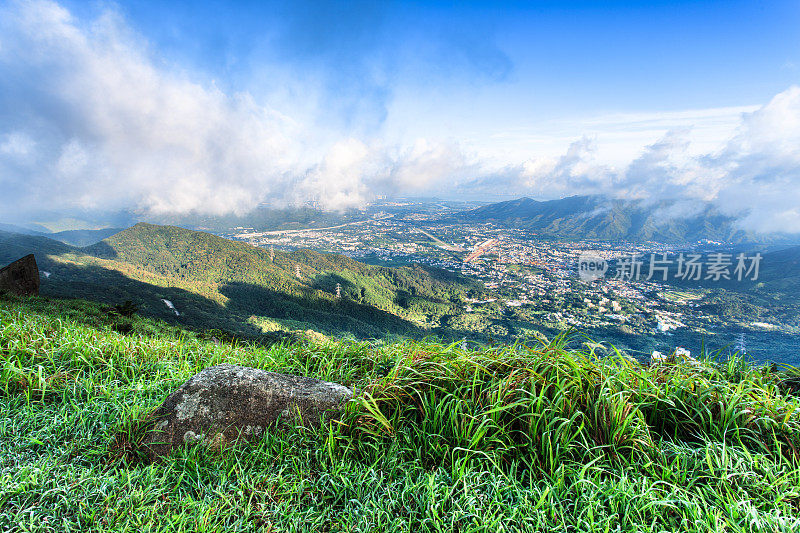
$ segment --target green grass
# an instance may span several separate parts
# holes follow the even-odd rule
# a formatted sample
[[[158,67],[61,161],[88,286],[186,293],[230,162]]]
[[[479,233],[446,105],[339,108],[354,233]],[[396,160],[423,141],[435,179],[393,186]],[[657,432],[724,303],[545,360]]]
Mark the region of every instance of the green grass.
[[[423,341],[397,343],[335,342],[263,346],[216,342],[163,323],[134,316],[120,329],[120,320],[91,302],[0,298],[0,529],[16,531],[796,531],[800,526],[800,416],[794,392],[800,382],[796,370],[752,367],[739,360],[642,366],[607,348],[561,337],[532,346],[466,347]],[[234,447],[218,452],[197,448],[182,450],[161,463],[149,465],[136,461],[132,445],[138,421],[194,372],[222,361],[338,381],[363,391],[338,422],[317,430],[268,435],[256,445]]]

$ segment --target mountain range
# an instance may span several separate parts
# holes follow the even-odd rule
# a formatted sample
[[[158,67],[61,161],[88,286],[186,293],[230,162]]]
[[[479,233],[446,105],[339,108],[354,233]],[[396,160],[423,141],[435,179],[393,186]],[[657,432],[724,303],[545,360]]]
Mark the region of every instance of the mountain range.
[[[136,309],[143,315],[158,318],[195,330],[266,340],[323,335],[363,338],[420,337],[433,334],[445,339],[469,338],[483,342],[529,330],[547,331],[549,321],[540,322],[540,309],[510,311],[498,302],[470,310],[469,301],[492,299],[480,281],[439,269],[417,265],[395,268],[368,265],[345,256],[300,249],[289,252],[266,250],[252,245],[185,228],[140,223],[92,245],[80,248],[39,235],[0,232],[0,266],[33,252],[41,272],[41,297],[88,299],[129,310]],[[703,290],[713,290],[716,297],[708,298],[703,311],[715,316],[749,316],[753,320],[765,313],[789,325],[799,313],[795,299],[800,283],[800,246],[786,247],[764,255],[758,281],[702,283]],[[605,337],[615,334],[603,331]]]
[[[0,232],[13,233],[32,236],[44,237],[70,245],[80,247],[91,245],[103,239],[121,231],[124,228],[83,229],[75,230],[67,230],[55,232],[50,232],[43,226],[36,227],[36,230],[31,227],[0,223]]]
[[[631,200],[612,199],[601,196],[573,196],[557,200],[537,201],[526,197],[514,200],[496,203],[463,212],[449,217],[446,222],[479,223],[493,223],[500,226],[528,230],[545,238],[575,240],[650,241],[679,244],[692,243],[705,240],[732,243],[800,243],[800,236],[795,235],[775,234],[764,235],[744,230],[738,226],[736,218],[720,213],[712,204],[699,204],[690,206],[674,201],[665,201],[649,204]]]
[[[379,201],[364,211],[351,210],[345,213],[329,213],[310,206],[278,208],[261,206],[246,215],[208,216],[190,213],[149,217],[147,222],[226,234],[238,228],[252,228],[259,231],[314,228],[333,226],[364,219],[381,212],[401,218],[410,215],[439,213],[443,223],[492,223],[502,227],[526,230],[546,239],[623,241],[634,242],[652,241],[674,244],[686,244],[710,241],[734,244],[800,244],[800,236],[783,233],[760,234],[740,227],[737,218],[723,213],[710,203],[691,203],[668,200],[654,202],[614,199],[597,195],[584,195],[544,201],[538,201],[526,197],[459,211],[471,204],[431,199],[419,199],[400,202]],[[47,237],[74,246],[87,246],[121,231],[119,227],[100,229],[75,229],[53,233],[40,224],[13,225],[0,223],[0,231]],[[132,213],[119,213],[112,218],[116,225],[130,226],[143,219]],[[95,227],[108,224],[94,221]]]

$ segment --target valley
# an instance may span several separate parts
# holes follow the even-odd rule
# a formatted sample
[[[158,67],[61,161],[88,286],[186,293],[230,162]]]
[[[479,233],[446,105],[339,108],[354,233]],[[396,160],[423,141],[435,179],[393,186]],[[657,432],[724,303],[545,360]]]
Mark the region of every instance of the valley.
[[[216,331],[269,341],[324,336],[390,340],[431,336],[447,341],[465,339],[480,344],[529,342],[571,331],[603,345],[605,351],[619,350],[641,360],[648,360],[653,352],[671,353],[680,346],[698,355],[715,354],[723,358],[735,353],[760,361],[800,364],[800,306],[792,296],[798,288],[798,262],[787,246],[724,243],[707,239],[683,243],[547,237],[529,229],[505,226],[496,221],[462,221],[487,207],[419,200],[378,202],[331,225],[318,226],[313,210],[287,216],[289,220],[305,219],[311,227],[275,228],[276,215],[261,211],[256,218],[231,220],[238,225],[211,233],[177,227],[141,223],[82,249],[41,235],[0,234],[0,261],[9,262],[32,251],[39,257],[44,295],[62,298],[86,298],[114,305],[131,300],[144,314],[203,331]],[[625,257],[671,257],[674,264],[677,254],[696,254],[707,259],[716,254],[733,254],[765,253],[758,280],[682,280],[673,275],[667,281],[643,274],[635,279],[614,276],[616,262]],[[609,273],[588,283],[579,277],[578,259],[587,253],[609,263]],[[203,224],[222,229],[225,220],[202,220]]]
[[[679,244],[642,241],[553,239],[529,230],[505,227],[493,222],[452,222],[458,216],[427,213],[412,203],[411,207],[392,214],[380,211],[371,218],[356,225],[296,232],[238,232],[233,230],[223,234],[227,238],[241,240],[266,249],[288,250],[306,248],[341,254],[369,263],[390,266],[425,264],[479,280],[493,296],[479,301],[464,301],[458,312],[441,325],[469,333],[475,337],[506,341],[569,330],[579,331],[596,341],[603,341],[642,359],[657,351],[670,352],[680,345],[710,352],[721,350],[724,355],[738,351],[760,360],[800,363],[800,306],[790,298],[774,299],[781,293],[773,267],[781,254],[765,259],[766,284],[702,282],[691,284],[642,279],[630,280],[601,279],[589,284],[581,282],[577,274],[577,258],[584,253],[596,254],[608,260],[635,254],[642,256],[687,253],[711,254],[780,249],[773,245],[733,245],[707,239]],[[466,261],[468,254],[486,242],[492,245],[472,261]]]

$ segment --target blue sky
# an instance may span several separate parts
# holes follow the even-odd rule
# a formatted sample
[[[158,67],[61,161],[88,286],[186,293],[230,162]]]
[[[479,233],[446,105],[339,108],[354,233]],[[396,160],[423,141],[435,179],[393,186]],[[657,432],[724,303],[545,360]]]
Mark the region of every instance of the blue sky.
[[[520,109],[536,117],[596,111],[688,109],[762,103],[800,78],[800,2],[683,1],[679,2],[282,2],[122,2],[117,7],[135,30],[143,35],[165,59],[215,79],[229,90],[258,90],[254,74],[274,63],[293,70],[327,76],[331,93],[346,88],[356,75],[386,89],[432,89],[467,100],[479,88],[480,108],[514,117]],[[73,9],[89,18],[106,6],[74,4]],[[375,79],[373,68],[389,71],[385,80]]]
[[[778,221],[750,211],[741,217],[764,229],[787,223],[800,232],[800,215],[779,200],[800,183],[791,147],[798,129],[796,86],[800,85],[800,2],[153,2],[56,2],[35,0],[0,2],[0,152],[0,178],[18,197],[5,208],[29,209],[43,189],[56,188],[64,209],[131,208],[147,211],[245,211],[256,202],[287,203],[320,200],[332,209],[356,207],[378,195],[431,194],[491,199],[525,195],[543,198],[586,192],[650,199],[676,196],[689,202],[716,201],[732,211],[745,210],[744,191],[765,190],[764,213],[782,212]],[[124,192],[109,192],[112,183],[126,183]]]

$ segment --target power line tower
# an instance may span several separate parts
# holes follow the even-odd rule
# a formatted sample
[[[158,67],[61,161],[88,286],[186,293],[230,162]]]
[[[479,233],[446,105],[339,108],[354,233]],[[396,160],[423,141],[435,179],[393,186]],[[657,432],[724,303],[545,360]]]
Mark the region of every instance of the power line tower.
[[[736,340],[735,344],[735,348],[738,353],[742,355],[747,353],[746,349],[745,338],[744,333],[739,333]]]
[[[341,284],[339,283],[337,283],[336,288],[336,298],[339,299],[341,298]]]
[[[295,275],[298,279],[302,279],[302,278],[299,265],[296,265],[295,268]]]
[[[274,262],[274,246],[271,245],[270,248],[270,261],[273,262]]]

